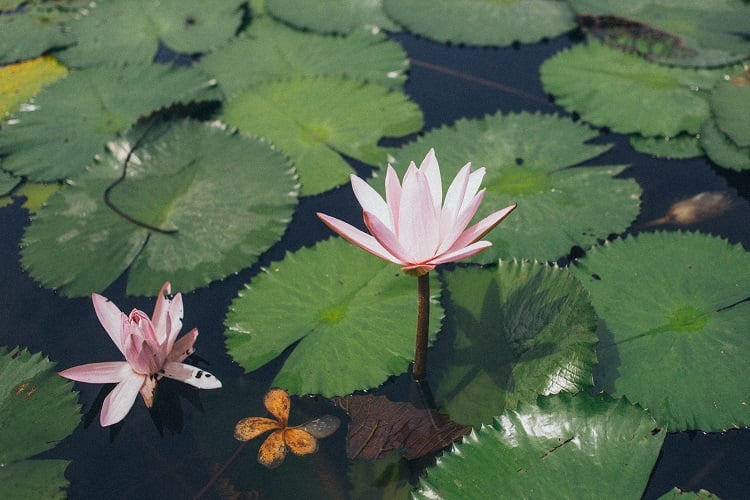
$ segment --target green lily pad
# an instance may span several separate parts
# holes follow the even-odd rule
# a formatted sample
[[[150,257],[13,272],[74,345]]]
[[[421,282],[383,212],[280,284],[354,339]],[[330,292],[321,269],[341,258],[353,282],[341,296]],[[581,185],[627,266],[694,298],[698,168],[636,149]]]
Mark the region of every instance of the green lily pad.
[[[651,63],[638,56],[593,41],[586,44],[580,44],[557,54],[543,63],[540,70],[542,82],[546,91],[554,95],[556,103],[571,112],[577,112],[585,120],[597,126],[606,126],[619,133],[638,133],[645,136],[675,136],[683,132],[694,134],[698,132],[702,123],[710,117],[709,104],[704,92],[712,89],[724,72],[719,70],[674,68]]]
[[[276,358],[287,349],[291,350],[271,385],[281,387],[294,394],[320,394],[330,397],[378,386],[390,376],[405,372],[413,358],[416,328],[417,298],[417,283],[414,278],[404,275],[397,266],[377,258],[339,238],[334,238],[286,255],[283,261],[272,264],[235,298],[225,319],[228,353],[247,371],[254,371]],[[431,336],[439,329],[442,309],[435,300],[430,307]],[[439,295],[439,286],[433,278],[433,295]]]
[[[0,195],[6,195],[12,191],[21,181],[22,179],[18,178],[0,170]]]
[[[675,137],[646,137],[639,135],[631,135],[630,140],[630,144],[636,151],[662,158],[673,159],[687,159],[702,156],[705,154],[701,146],[698,134],[694,135],[681,134]]]
[[[76,40],[72,33],[63,27],[86,3],[78,2],[55,2],[27,5],[22,12],[0,15],[0,64],[6,64],[29,59],[42,55],[52,49],[66,47],[74,44]]]
[[[703,0],[633,0],[625,2],[616,0],[569,0],[571,8],[580,14],[583,27],[592,37],[640,54],[652,60],[672,65],[697,66],[718,66],[740,61],[750,54],[750,43],[745,35],[750,31],[750,6],[738,0],[716,0],[708,3]]]
[[[565,2],[546,0],[508,0],[498,1],[476,0],[383,0],[386,13],[399,23],[415,33],[437,41],[475,45],[507,46],[514,42],[529,43],[536,42],[544,38],[552,38],[575,28],[575,20],[572,12]]]
[[[655,421],[646,412],[623,399],[615,400],[604,394],[592,396],[585,392],[574,395],[564,394],[540,398],[536,404],[521,404],[517,410],[508,410],[491,424],[473,432],[450,452],[437,459],[437,464],[422,477],[414,498],[495,498],[498,492],[509,498],[641,498],[667,432],[657,430]]]
[[[313,2],[306,0],[264,0],[266,12],[273,16],[299,28],[325,33],[333,33],[346,34],[363,30],[374,32],[383,29],[390,31],[400,31],[399,26],[392,21],[382,10],[382,0],[317,0]]]
[[[3,431],[0,436],[0,498],[65,498],[64,489],[69,485],[63,473],[70,462],[65,460],[42,460],[30,458],[52,447],[73,432],[80,420],[77,392],[71,391],[72,383],[58,377],[54,369],[55,365],[38,353],[32,355],[26,350],[12,349],[9,353],[6,348],[0,346],[0,427]]]
[[[69,66],[82,67],[110,62],[114,53],[120,62],[150,63],[156,54],[160,41],[176,52],[188,54],[205,52],[231,39],[242,22],[241,0],[231,0],[211,3],[209,8],[203,0],[161,0],[157,2],[146,0],[119,0],[115,2],[98,2],[70,26],[78,41],[77,45],[59,53],[58,57]]]
[[[487,190],[476,220],[517,201],[518,207],[509,217],[483,238],[492,242],[493,246],[473,258],[474,262],[491,263],[500,258],[517,257],[543,261],[554,260],[569,253],[572,246],[587,247],[610,234],[623,232],[638,215],[641,190],[632,179],[613,178],[624,170],[624,166],[592,166],[568,168],[593,158],[608,150],[610,145],[584,144],[598,134],[586,126],[554,115],[521,113],[506,115],[497,114],[480,120],[459,120],[452,126],[433,130],[394,153],[392,164],[401,179],[410,161],[420,162],[430,148],[434,147],[439,161],[445,188],[463,165],[470,161],[474,168],[485,167],[487,172],[482,184]],[[384,182],[377,172],[370,184],[383,193]]]
[[[154,295],[165,281],[171,281],[173,289],[185,292],[207,284],[253,264],[257,258],[281,237],[296,205],[295,180],[287,160],[261,140],[229,133],[219,127],[190,121],[150,129],[129,163],[127,179],[111,188],[110,201],[132,221],[116,213],[102,201],[105,190],[113,184],[122,171],[124,156],[144,130],[133,131],[131,137],[111,145],[114,152],[103,156],[89,175],[51,197],[26,230],[22,244],[22,263],[34,278],[47,287],[55,289],[68,296],[84,296],[104,289],[129,267],[128,294]],[[148,228],[145,223],[165,231],[177,230],[171,234]]]
[[[223,113],[224,119],[241,130],[267,138],[291,158],[300,175],[302,195],[315,195],[347,182],[353,169],[339,153],[372,165],[382,163],[390,150],[377,145],[381,137],[397,137],[416,132],[421,129],[423,122],[421,111],[403,92],[390,90],[380,85],[338,77],[318,77],[314,78],[298,78],[259,85],[237,95],[228,102]]]
[[[750,413],[744,381],[750,377],[750,338],[747,334],[750,314],[750,255],[739,245],[731,245],[719,238],[697,233],[648,233],[593,248],[573,269],[591,293],[594,306],[602,321],[598,353],[602,374],[595,376],[598,384],[613,395],[623,395],[647,408],[657,420],[671,431],[694,429],[718,431],[750,424]]]
[[[746,68],[744,74],[726,75],[725,79],[719,82],[711,95],[710,102],[714,118],[721,131],[725,134],[740,148],[750,148],[750,70]]]
[[[676,487],[671,490],[660,497],[659,496],[659,500],[666,500],[679,499],[683,500],[694,499],[712,499],[720,498],[706,490],[702,489],[696,492],[690,491],[683,491]]]
[[[595,347],[598,340],[596,334],[597,321],[586,290],[570,272],[537,263],[510,261],[491,268],[460,268],[443,275],[447,293],[445,326],[430,358],[429,380],[436,398],[453,420],[475,426],[492,421],[493,416],[515,407],[519,401],[534,402],[538,395],[547,395],[563,391],[576,392],[593,385],[592,370],[596,362]]]
[[[358,32],[347,37],[321,35],[295,30],[265,17],[253,22],[248,32],[239,37],[232,43],[202,58],[200,68],[219,79],[224,94],[231,96],[254,85],[284,78],[321,75],[340,75],[377,83],[390,88],[401,88],[406,78],[405,73],[408,67],[407,56],[399,44],[389,40],[385,36]]]
[[[72,72],[65,78],[44,89],[36,95],[34,102],[15,115],[0,132],[0,155],[9,155],[3,159],[2,167],[18,175],[26,176],[35,181],[51,181],[70,178],[75,180],[98,153],[102,153],[106,142],[114,138],[116,133],[125,131],[140,117],[173,104],[199,101],[218,100],[219,95],[213,82],[201,72],[191,69],[161,65],[126,65],[114,67],[98,67]]]
[[[723,167],[740,171],[750,169],[750,147],[740,148],[727,136],[722,132],[714,120],[707,120],[701,128],[700,143],[706,154],[712,161]]]

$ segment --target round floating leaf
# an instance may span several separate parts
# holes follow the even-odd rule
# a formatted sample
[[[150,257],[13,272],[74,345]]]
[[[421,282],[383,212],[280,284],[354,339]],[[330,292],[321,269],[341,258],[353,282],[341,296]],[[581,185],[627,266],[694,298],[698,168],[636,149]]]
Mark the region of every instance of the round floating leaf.
[[[5,195],[9,193],[15,187],[21,182],[21,179],[13,176],[5,172],[0,171],[0,195]]]
[[[67,69],[50,56],[45,56],[39,58],[11,65],[0,67],[0,118],[4,119],[7,115],[16,111],[45,86],[50,84],[63,77],[68,73]]]
[[[380,85],[336,77],[300,78],[257,86],[233,97],[225,107],[224,119],[241,130],[268,138],[293,160],[300,175],[301,195],[314,195],[348,182],[352,169],[339,153],[369,164],[378,164],[384,161],[389,150],[376,144],[383,137],[396,137],[416,132],[421,129],[423,122],[421,111],[403,92],[390,90]]]
[[[735,75],[719,82],[711,95],[710,102],[714,118],[721,131],[727,135],[736,145],[742,148],[750,148],[750,70],[746,69],[743,75]]]
[[[112,55],[116,54],[119,61],[150,63],[156,54],[160,41],[175,51],[187,54],[205,52],[232,38],[242,20],[241,0],[214,2],[208,9],[204,0],[161,0],[157,2],[146,0],[119,0],[115,2],[98,2],[75,22],[70,25],[78,41],[76,45],[58,54],[67,65],[78,67],[106,63],[112,60]]]
[[[70,30],[65,29],[61,26],[77,13],[78,8],[84,6],[85,2],[65,2],[65,5],[55,5],[63,2],[34,3],[36,4],[26,5],[22,12],[4,13],[0,15],[0,65],[34,58],[55,48],[60,48],[72,45],[76,41]]]
[[[497,267],[460,269],[444,274],[448,300],[444,302],[446,309],[445,327],[430,359],[429,379],[436,398],[453,420],[475,426],[492,421],[492,417],[516,406],[519,401],[534,402],[538,396],[564,391],[575,392],[592,385],[592,370],[595,363],[596,317],[585,288],[567,271],[537,263],[521,262],[501,262]]]
[[[68,485],[64,472],[69,462],[64,460],[41,460],[29,458],[51,448],[73,431],[80,421],[79,407],[76,402],[77,394],[71,390],[72,383],[57,376],[52,363],[38,353],[33,355],[26,350],[0,348],[0,459],[0,498],[64,498],[64,488]]]
[[[397,31],[401,29],[386,16],[382,9],[382,0],[317,0],[313,2],[306,0],[265,0],[264,4],[268,13],[292,25],[305,29],[326,33],[333,33],[346,34],[362,30],[375,31],[381,28],[391,31]]]
[[[623,232],[638,214],[640,189],[632,179],[614,179],[625,167],[613,166],[567,168],[595,157],[609,149],[609,145],[586,145],[586,141],[597,136],[596,132],[585,126],[557,116],[522,113],[503,116],[499,114],[480,120],[459,120],[455,125],[434,130],[397,151],[392,163],[401,179],[410,161],[420,162],[430,147],[434,147],[439,160],[445,189],[463,165],[470,161],[474,168],[485,166],[487,171],[482,186],[488,189],[475,220],[517,201],[519,207],[505,220],[483,238],[493,243],[492,247],[472,259],[484,263],[494,262],[500,257],[521,257],[543,261],[554,260],[568,253],[573,245],[588,246],[610,234]],[[381,193],[385,187],[381,176],[370,182]]]
[[[615,400],[604,394],[595,396],[580,392],[574,396],[568,394],[539,398],[537,404],[520,404],[518,410],[509,410],[495,420],[491,426],[484,426],[463,439],[463,443],[454,445],[453,451],[438,458],[436,463],[421,479],[415,498],[495,498],[500,491],[507,498],[640,498],[656,461],[666,433],[657,429],[654,421],[646,412],[623,399]]]
[[[203,58],[200,64],[201,68],[218,79],[225,94],[231,96],[254,85],[283,78],[322,75],[341,75],[377,83],[392,88],[399,88],[403,84],[408,63],[406,55],[400,45],[384,36],[358,32],[347,37],[319,35],[307,32],[302,32],[272,21],[268,18],[262,18],[254,21],[246,35],[239,37],[231,44]]]
[[[681,134],[675,137],[646,137],[639,135],[632,135],[630,138],[630,144],[636,151],[662,158],[675,159],[683,159],[692,158],[704,155],[698,135]]]
[[[667,425],[670,431],[692,429],[718,431],[750,424],[750,413],[744,381],[750,377],[750,338],[747,334],[750,314],[750,255],[739,245],[733,246],[718,238],[697,233],[647,233],[592,249],[578,264],[575,270],[591,293],[594,306],[603,323],[598,352],[601,369],[599,384],[610,393],[625,396],[647,408],[662,425]]]
[[[403,274],[397,266],[377,258],[337,237],[288,254],[283,261],[273,264],[254,280],[233,302],[225,320],[228,352],[247,372],[261,367],[293,346],[272,384],[295,394],[320,394],[330,397],[378,386],[390,376],[404,372],[413,358],[416,327],[417,299],[417,280]],[[439,329],[442,310],[436,301],[429,308],[432,335]],[[438,285],[433,278],[433,295],[439,294]]]
[[[102,152],[104,144],[118,132],[126,130],[136,119],[153,111],[177,103],[218,99],[218,94],[213,83],[202,73],[192,69],[161,65],[125,65],[116,67],[102,66],[70,73],[67,77],[44,89],[35,97],[33,104],[24,108],[9,121],[0,134],[0,155],[9,155],[3,159],[2,168],[37,181],[49,181],[78,177],[96,154]]]
[[[546,0],[511,0],[497,1],[473,0],[384,0],[384,6],[387,14],[414,33],[443,42],[462,43],[474,45],[485,45],[506,46],[516,42],[529,43],[557,36],[573,29],[575,25],[573,14],[565,2]]]
[[[700,144],[710,159],[714,162],[723,167],[735,170],[746,170],[750,169],[750,147],[739,147],[727,136],[723,133],[714,120],[708,120],[702,125],[700,136]]]
[[[595,38],[640,54],[652,60],[673,65],[698,66],[719,66],[739,61],[750,54],[750,44],[744,34],[750,32],[750,6],[738,0],[716,0],[708,3],[703,0],[633,0],[625,2],[618,0],[570,0],[571,8],[580,13],[582,24],[587,33]]]
[[[682,132],[697,133],[701,125],[710,115],[708,102],[702,91],[710,90],[723,72],[717,70],[674,68],[651,63],[638,56],[595,42],[585,44],[580,44],[559,53],[543,63],[540,72],[545,90],[555,96],[555,102],[567,110],[579,113],[583,119],[598,126],[606,126],[619,133],[639,133],[645,136],[675,136]]]
[[[23,237],[22,264],[42,284],[69,296],[80,296],[103,290],[129,266],[128,294],[153,295],[165,281],[170,280],[175,290],[188,291],[249,266],[282,235],[296,205],[295,181],[287,161],[267,144],[259,140],[228,133],[219,127],[186,121],[149,130],[130,161],[127,178],[112,189],[109,198],[113,205],[140,225],[119,215],[104,203],[103,194],[122,171],[123,159],[135,138],[112,144],[115,153],[106,155],[90,174],[50,198],[47,205],[37,213]],[[178,230],[170,234],[150,229],[141,224],[147,224],[163,230]],[[141,137],[143,130],[133,131],[133,138]]]

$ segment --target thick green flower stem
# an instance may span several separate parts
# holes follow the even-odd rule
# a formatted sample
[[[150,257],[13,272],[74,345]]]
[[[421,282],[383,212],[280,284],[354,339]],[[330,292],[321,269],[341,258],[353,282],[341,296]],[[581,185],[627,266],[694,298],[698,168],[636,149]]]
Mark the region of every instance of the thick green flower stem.
[[[426,375],[426,365],[428,342],[429,320],[430,294],[429,272],[418,277],[418,305],[417,324],[414,363],[412,373],[415,380],[419,381],[425,379]]]

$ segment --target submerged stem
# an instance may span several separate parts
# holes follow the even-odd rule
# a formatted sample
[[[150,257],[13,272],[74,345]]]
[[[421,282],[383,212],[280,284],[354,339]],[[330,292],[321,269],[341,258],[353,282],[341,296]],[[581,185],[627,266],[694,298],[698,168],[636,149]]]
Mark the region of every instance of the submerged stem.
[[[414,379],[418,381],[423,380],[426,376],[426,365],[428,342],[429,320],[430,294],[429,273],[418,276],[418,307],[416,337],[414,363],[412,373]]]

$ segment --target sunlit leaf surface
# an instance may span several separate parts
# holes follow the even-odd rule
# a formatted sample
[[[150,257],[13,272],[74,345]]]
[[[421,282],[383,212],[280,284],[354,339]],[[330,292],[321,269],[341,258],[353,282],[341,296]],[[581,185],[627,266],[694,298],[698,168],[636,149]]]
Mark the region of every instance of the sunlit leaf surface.
[[[569,0],[570,7],[581,14],[583,27],[590,36],[657,61],[672,65],[699,66],[718,66],[738,61],[750,55],[750,41],[744,35],[750,31],[750,5],[739,0],[715,0],[708,2],[701,0],[631,0],[624,2],[620,0]]]
[[[240,93],[229,100],[223,113],[224,119],[241,130],[267,138],[291,158],[300,175],[301,195],[314,195],[348,182],[352,169],[341,154],[375,166],[384,162],[389,149],[378,146],[378,141],[383,137],[397,137],[419,131],[423,124],[421,110],[403,92],[390,90],[380,85],[338,77],[318,77],[285,80],[257,86]]]
[[[69,462],[64,460],[30,459],[35,455],[53,447],[72,432],[78,424],[80,419],[76,393],[71,391],[71,383],[57,376],[52,362],[38,354],[32,354],[25,350],[14,349],[9,352],[0,346],[0,438],[0,498],[65,498],[64,489],[68,484],[64,472]]]
[[[444,454],[420,481],[415,498],[496,498],[499,491],[507,498],[639,498],[644,490],[666,434],[645,411],[623,399],[615,400],[606,395],[591,396],[585,392],[574,396],[563,394],[539,399],[536,404],[522,403],[517,410],[508,410],[492,423],[465,437],[462,443],[455,445],[453,452]]]
[[[519,257],[541,260],[555,260],[568,253],[573,245],[585,247],[610,234],[623,232],[636,217],[639,210],[640,187],[631,179],[613,178],[624,170],[623,166],[575,166],[599,155],[609,149],[609,145],[585,144],[598,134],[584,125],[553,115],[521,113],[503,116],[499,114],[480,120],[460,120],[452,126],[431,131],[396,152],[393,166],[402,177],[410,161],[421,161],[431,146],[435,149],[442,173],[445,188],[461,167],[471,161],[473,168],[485,167],[487,171],[482,186],[488,188],[475,220],[514,202],[518,202],[518,208],[496,228],[483,238],[493,243],[492,247],[474,257],[475,262],[490,263],[500,258]],[[378,175],[369,183],[382,193],[384,186],[383,177]]]
[[[647,408],[661,424],[673,431],[692,429],[716,431],[750,424],[750,410],[745,384],[738,382],[750,378],[750,338],[747,334],[750,314],[750,255],[739,245],[731,245],[722,239],[697,233],[644,233],[636,237],[620,240],[593,249],[573,268],[591,293],[592,301],[601,320],[598,353],[600,367],[595,374],[595,382],[611,394],[622,395]]]
[[[78,42],[76,45],[60,53],[59,57],[68,65],[80,67],[109,62],[116,53],[118,61],[139,62],[143,63],[152,61],[161,42],[173,50],[186,54],[205,52],[229,40],[240,25],[242,14],[239,0],[226,0],[207,6],[204,0],[161,0],[157,2],[146,0],[119,0],[115,2],[94,2],[86,15],[78,17],[70,26]]]
[[[580,44],[559,53],[543,63],[540,70],[544,89],[555,97],[555,102],[571,112],[577,112],[585,120],[597,126],[606,126],[619,133],[639,133],[645,136],[674,136],[682,132],[697,133],[701,125],[710,115],[706,91],[710,91],[724,72],[719,70],[674,68],[649,62],[638,56],[592,41],[587,44]]]
[[[574,16],[565,2],[545,0],[511,0],[497,1],[475,0],[383,0],[386,12],[394,19],[414,33],[443,42],[462,43],[474,45],[484,45],[507,46],[514,42],[531,43],[546,37],[554,37],[575,28]]]
[[[380,260],[339,238],[334,238],[286,255],[283,260],[272,264],[235,298],[225,319],[228,352],[247,371],[257,370],[289,348],[290,352],[272,383],[295,394],[346,395],[356,390],[377,387],[390,376],[405,372],[413,358],[416,324],[417,300],[417,284],[414,278],[404,275],[396,265]],[[435,301],[430,308],[430,324],[433,335],[439,328],[443,309]],[[433,278],[433,296],[438,295],[439,284]]]
[[[165,231],[177,231],[171,234],[150,229],[119,215],[103,202],[103,194],[122,172],[125,153],[144,132],[143,128],[134,131],[128,139],[113,143],[114,154],[105,155],[86,177],[51,197],[45,207],[37,212],[23,238],[22,264],[37,281],[68,296],[80,296],[103,290],[129,267],[128,293],[151,296],[165,281],[171,281],[173,289],[186,292],[249,266],[282,235],[296,205],[295,179],[286,160],[265,142],[229,133],[219,127],[188,121],[150,129],[129,163],[127,178],[110,190],[110,202],[130,218]]]
[[[35,96],[33,105],[22,109],[0,132],[0,155],[9,155],[3,159],[2,167],[18,175],[24,175],[35,181],[50,181],[78,177],[92,161],[95,154],[103,154],[105,143],[115,138],[115,134],[127,130],[139,117],[173,104],[200,101],[216,100],[220,97],[214,85],[204,73],[191,69],[160,65],[121,65],[117,66],[103,66],[72,72],[65,78],[44,89]]]
[[[29,4],[23,10],[10,14],[0,15],[0,65],[37,57],[51,49],[69,46],[75,43],[75,36],[63,26],[82,10],[88,2],[82,1],[73,1],[69,2],[24,2]],[[18,4],[22,2],[10,2]],[[8,10],[12,10],[9,4]]]
[[[491,422],[492,417],[522,401],[535,401],[537,395],[556,393],[562,391],[575,392],[592,385],[592,370],[595,363],[596,319],[586,291],[568,271],[528,262],[501,262],[498,267],[457,269],[444,275],[445,287],[447,291],[445,327],[430,356],[428,377],[437,402],[457,422],[474,425]]]
[[[46,56],[11,65],[0,67],[0,119],[4,122],[8,114],[15,112],[45,86],[50,84],[65,76],[69,71],[51,56]]]
[[[317,0],[313,2],[306,0],[264,0],[265,8],[269,14],[297,27],[325,33],[336,33],[345,34],[362,30],[373,31],[384,29],[391,31],[401,30],[382,10],[383,0]]]
[[[400,88],[406,79],[405,72],[409,64],[405,53],[398,43],[388,40],[385,36],[358,32],[347,37],[324,35],[298,31],[268,18],[263,18],[253,21],[246,35],[240,36],[232,43],[201,59],[200,67],[219,80],[222,91],[230,97],[251,86],[283,78],[322,75],[341,75],[377,83],[392,88]]]

